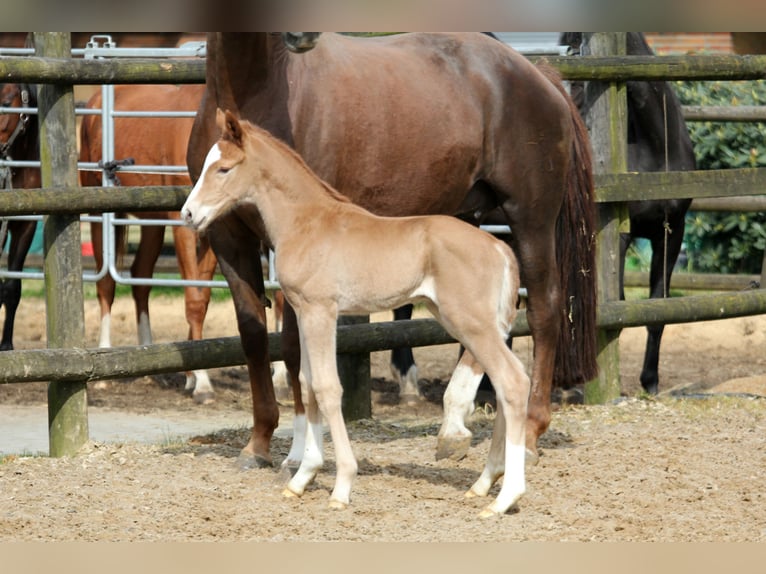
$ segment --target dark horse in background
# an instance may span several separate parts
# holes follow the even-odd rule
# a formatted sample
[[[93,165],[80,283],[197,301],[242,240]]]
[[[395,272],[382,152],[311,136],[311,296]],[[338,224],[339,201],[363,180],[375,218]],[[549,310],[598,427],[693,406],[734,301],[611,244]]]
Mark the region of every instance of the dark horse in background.
[[[335,34],[283,36],[296,54],[288,51],[280,35],[210,33],[208,37],[206,90],[190,139],[187,160],[193,181],[199,177],[205,156],[218,136],[215,124],[216,108],[232,111],[262,127],[292,146],[318,175],[355,202],[379,215],[398,216],[438,213],[463,215],[477,223],[494,208],[501,207],[514,231],[512,245],[520,262],[522,280],[528,291],[527,317],[535,346],[532,383],[525,444],[535,457],[537,441],[550,424],[550,393],[554,378],[571,384],[595,377],[595,290],[593,181],[589,142],[584,124],[555,71],[535,65],[507,46],[482,34],[407,34],[377,38],[353,38]],[[254,251],[258,239],[248,231],[236,210],[210,227],[208,237],[232,292],[251,383],[254,417],[253,434],[240,459],[246,464],[271,464],[269,444],[279,416],[269,369],[261,261]],[[445,394],[445,416],[461,419],[439,436],[465,438],[462,418],[471,407],[480,377],[466,372],[467,379],[449,387],[462,388],[468,401],[453,405]],[[300,357],[294,313],[286,305],[283,332],[283,354],[291,374],[297,373]],[[302,411],[299,390],[296,395],[296,414]],[[322,265],[321,259],[305,265]]]
[[[641,172],[694,170],[696,165],[693,147],[678,98],[668,81],[627,81],[628,134],[628,170]],[[645,238],[650,241],[652,253],[650,272],[650,298],[668,297],[672,272],[682,247],[685,216],[692,199],[675,200],[653,200],[628,202],[630,233],[621,233],[620,254],[621,259],[620,292],[624,300],[624,268],[627,249],[636,237]],[[657,394],[659,385],[658,365],[660,346],[664,325],[647,326],[648,334],[644,362],[640,378],[641,385],[648,393]],[[626,41],[627,55],[653,55],[642,33],[628,32]],[[561,35],[560,44],[579,54],[583,34],[570,32]],[[572,82],[571,92],[583,115],[587,113],[583,82]]]
[[[4,160],[22,160],[35,161],[39,160],[38,128],[38,115],[23,113],[0,113],[0,157]],[[21,272],[34,237],[37,221],[0,219],[0,251],[8,244],[7,271]],[[0,350],[13,350],[13,332],[16,313],[21,297],[21,279],[15,278],[0,279],[0,306],[5,306],[5,319],[0,346]],[[39,168],[2,166],[0,170],[0,192],[16,189],[41,187],[41,176]],[[0,107],[37,107],[36,85],[4,83],[0,85]]]

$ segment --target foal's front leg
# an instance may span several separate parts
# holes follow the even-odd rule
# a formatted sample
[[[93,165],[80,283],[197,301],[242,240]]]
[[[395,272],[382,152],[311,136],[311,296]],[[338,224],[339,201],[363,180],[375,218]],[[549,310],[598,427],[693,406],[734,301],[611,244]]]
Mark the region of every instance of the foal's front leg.
[[[305,453],[298,471],[285,490],[286,495],[300,495],[315,476],[322,464],[321,451],[319,457],[309,451],[321,429],[320,411],[327,419],[336,454],[336,481],[330,500],[330,508],[344,508],[350,503],[350,489],[357,472],[357,463],[352,451],[341,409],[342,388],[337,371],[336,356],[336,330],[337,314],[331,309],[317,308],[296,310],[300,332],[302,373],[309,390],[308,428]]]

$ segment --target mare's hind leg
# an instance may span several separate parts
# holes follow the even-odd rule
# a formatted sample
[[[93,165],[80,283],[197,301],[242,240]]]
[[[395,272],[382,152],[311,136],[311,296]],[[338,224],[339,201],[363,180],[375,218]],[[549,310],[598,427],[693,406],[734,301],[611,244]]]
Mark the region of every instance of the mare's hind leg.
[[[531,390],[527,413],[526,440],[528,461],[533,465],[538,461],[537,440],[548,428],[551,418],[551,394],[557,343],[562,316],[561,293],[558,276],[555,252],[554,229],[528,229],[522,222],[511,221],[511,226],[514,231],[513,247],[520,264],[522,283],[527,289],[527,301],[526,314],[532,337],[534,349]]]

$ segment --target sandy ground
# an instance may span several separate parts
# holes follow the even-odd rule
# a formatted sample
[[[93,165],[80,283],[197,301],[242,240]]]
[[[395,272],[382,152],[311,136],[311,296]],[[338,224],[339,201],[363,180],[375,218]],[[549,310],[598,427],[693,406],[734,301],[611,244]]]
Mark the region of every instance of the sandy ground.
[[[182,374],[89,384],[90,413],[103,417],[146,416],[199,424],[199,431],[145,444],[128,435],[115,441],[92,441],[77,457],[6,456],[0,463],[0,540],[69,540],[390,541],[564,541],[766,541],[766,501],[763,472],[766,465],[766,367],[763,356],[766,318],[749,318],[667,327],[661,361],[661,398],[640,398],[637,380],[645,342],[643,329],[626,329],[621,337],[623,399],[606,406],[557,405],[549,432],[540,440],[541,461],[527,472],[527,491],[517,511],[487,522],[476,517],[487,501],[462,497],[482,468],[489,444],[492,409],[477,410],[470,421],[475,437],[468,456],[460,461],[435,461],[433,454],[442,408],[436,399],[411,406],[400,405],[389,375],[385,353],[373,356],[373,419],[348,425],[360,469],[349,510],[337,512],[326,508],[335,473],[332,444],[327,436],[325,468],[300,501],[282,499],[280,474],[274,469],[240,471],[234,462],[249,433],[250,399],[244,367],[213,370],[218,392],[216,403],[200,408],[184,395]],[[458,350],[452,345],[416,350],[423,386],[433,398],[448,376]],[[186,332],[181,299],[158,297],[151,301],[156,342],[183,339]],[[43,301],[23,299],[17,326],[16,348],[44,347]],[[0,404],[6,409],[43,408],[46,390],[42,384],[0,385]],[[210,337],[235,335],[231,302],[213,303],[205,332]],[[116,306],[114,344],[132,344],[136,336],[130,299],[124,299]],[[95,301],[86,302],[87,345],[96,345],[98,320]],[[273,458],[279,464],[289,449],[288,433],[280,433],[273,442]],[[526,364],[532,355],[524,338],[514,348]],[[289,427],[290,409],[286,401],[282,408],[283,424]],[[674,397],[681,390],[688,398]]]

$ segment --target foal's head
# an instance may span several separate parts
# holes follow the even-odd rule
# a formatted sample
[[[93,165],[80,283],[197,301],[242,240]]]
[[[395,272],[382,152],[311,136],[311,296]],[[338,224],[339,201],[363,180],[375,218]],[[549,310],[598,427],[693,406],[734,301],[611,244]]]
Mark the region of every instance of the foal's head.
[[[232,210],[242,199],[246,186],[254,184],[258,173],[251,170],[248,164],[248,146],[252,146],[251,134],[247,131],[250,127],[242,124],[231,112],[224,112],[219,109],[217,113],[217,122],[222,135],[210,150],[205,160],[201,175],[182,208],[181,214],[185,222],[199,231],[204,231],[214,220]]]

